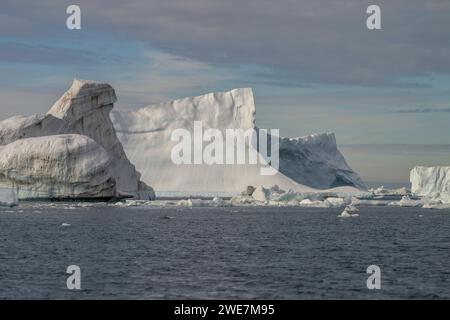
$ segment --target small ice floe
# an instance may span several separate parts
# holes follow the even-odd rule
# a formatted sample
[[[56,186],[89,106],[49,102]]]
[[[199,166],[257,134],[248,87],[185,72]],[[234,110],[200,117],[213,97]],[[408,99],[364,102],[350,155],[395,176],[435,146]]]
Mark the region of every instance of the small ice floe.
[[[388,203],[388,206],[410,207],[421,207],[423,204],[422,200],[413,200],[407,195],[406,195],[402,197],[400,201],[395,201]]]
[[[356,213],[360,211],[359,210],[355,205],[351,204],[347,205],[349,206],[346,206],[345,210],[348,212],[352,213]]]
[[[205,206],[205,201],[201,199],[194,199],[188,198],[190,199],[183,199],[178,201],[177,206],[184,207],[200,207]]]
[[[66,223],[62,223],[61,225],[62,227],[66,227],[71,226],[70,224]]]
[[[217,207],[224,207],[231,206],[231,203],[228,202],[220,197],[216,196],[215,196],[212,201],[211,205]]]
[[[338,217],[357,217],[360,215],[356,212],[359,212],[359,209],[353,205],[351,204],[347,206],[346,206],[344,210]]]

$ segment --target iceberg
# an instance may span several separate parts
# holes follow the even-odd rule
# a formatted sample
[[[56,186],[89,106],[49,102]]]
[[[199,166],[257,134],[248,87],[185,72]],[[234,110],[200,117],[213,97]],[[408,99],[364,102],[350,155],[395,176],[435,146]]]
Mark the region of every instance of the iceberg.
[[[69,134],[82,135],[88,137],[101,147],[109,159],[108,169],[115,183],[118,195],[127,195],[145,199],[154,199],[154,190],[140,180],[140,174],[131,163],[125,153],[123,147],[118,138],[110,118],[110,113],[117,99],[113,88],[108,84],[75,79],[70,87],[45,115],[21,116],[15,116],[0,122],[0,145],[5,146],[22,139]],[[25,188],[31,192],[19,192],[19,198],[26,197],[26,193],[34,196],[34,187]],[[109,191],[100,190],[92,192],[93,197],[109,193]],[[67,197],[75,195],[78,191],[73,192],[65,188],[60,190],[68,191]],[[21,168],[32,167],[27,164],[20,164]],[[59,179],[57,177],[55,189],[59,188]],[[44,184],[50,185],[52,181],[45,181]],[[53,197],[52,192],[47,197]],[[72,179],[69,183],[76,183]],[[27,170],[27,174],[33,173]],[[41,192],[42,188],[36,189]]]
[[[116,183],[110,171],[110,159],[104,148],[88,137],[80,135],[54,135],[49,136],[21,139],[0,148],[0,186],[12,184],[20,199],[37,199],[110,198],[116,196]]]
[[[345,210],[337,217],[345,218],[352,217],[358,217],[359,215],[360,214],[354,213],[350,213],[349,211]]]
[[[345,186],[353,187],[359,190],[366,190],[366,186],[359,176],[348,166],[343,156],[338,150],[334,133],[321,133],[298,138],[282,138],[280,142],[280,172],[296,182],[317,189],[327,189]]]
[[[268,187],[276,185],[285,190],[291,190],[295,192],[314,192],[328,190],[347,193],[358,192],[367,188],[360,178],[347,164],[344,158],[337,148],[334,133],[316,134],[299,138],[281,138],[279,151],[280,161],[279,171],[274,175],[260,175],[261,164],[245,164],[233,165],[203,164],[176,165],[171,158],[171,151],[176,144],[171,138],[172,132],[177,129],[184,129],[194,136],[194,123],[200,121],[205,129],[217,129],[223,133],[228,129],[259,130],[255,124],[255,107],[253,93],[250,88],[241,88],[225,92],[211,93],[200,96],[187,98],[151,105],[135,111],[111,111],[111,118],[119,138],[129,159],[142,174],[142,180],[152,185],[158,192],[167,193],[176,191],[188,194],[201,194],[207,192],[214,192],[218,194],[237,193],[250,185]],[[257,193],[261,201],[266,197],[262,194]],[[242,197],[233,201],[247,201]]]
[[[446,204],[450,203],[450,167],[430,167],[416,166],[411,170],[410,174],[411,190],[413,195],[425,198],[426,202],[430,202]]]

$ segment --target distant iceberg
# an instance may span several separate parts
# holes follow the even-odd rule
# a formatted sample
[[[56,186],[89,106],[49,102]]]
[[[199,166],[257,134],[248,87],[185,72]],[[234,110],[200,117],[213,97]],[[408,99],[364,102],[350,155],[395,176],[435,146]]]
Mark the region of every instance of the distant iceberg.
[[[428,207],[433,207],[429,204],[450,204],[450,167],[429,167],[417,166],[412,169],[410,173],[411,191],[416,196],[423,197],[425,202],[428,203]]]

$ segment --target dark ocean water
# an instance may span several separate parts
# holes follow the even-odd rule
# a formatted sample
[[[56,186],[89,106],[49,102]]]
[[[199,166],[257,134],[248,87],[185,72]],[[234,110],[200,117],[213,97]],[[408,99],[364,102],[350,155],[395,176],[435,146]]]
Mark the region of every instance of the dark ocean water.
[[[359,217],[343,219],[337,217],[341,210],[294,208],[208,208],[180,209],[93,207],[89,208],[67,209],[56,208],[41,210],[31,209],[0,210],[0,298],[89,299],[157,299],[162,298],[251,299],[374,298],[450,298],[450,210],[437,211],[414,208],[362,207]],[[77,264],[81,269],[81,291],[71,291],[66,288],[66,267]],[[374,264],[381,268],[381,290],[368,290],[366,268]],[[69,227],[62,227],[61,223],[70,223]]]

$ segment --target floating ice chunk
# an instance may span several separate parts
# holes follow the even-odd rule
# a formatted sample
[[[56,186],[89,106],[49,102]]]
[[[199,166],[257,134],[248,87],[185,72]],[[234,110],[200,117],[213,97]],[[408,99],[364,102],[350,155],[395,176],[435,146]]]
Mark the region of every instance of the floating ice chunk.
[[[340,208],[344,206],[345,206],[346,202],[345,199],[341,198],[333,197],[328,197],[324,202],[331,208]]]
[[[202,207],[207,206],[208,202],[204,200],[200,199],[183,199],[179,201],[178,202],[178,206],[185,207]]]
[[[425,203],[422,207],[422,208],[427,209],[450,209],[450,203]]]
[[[354,213],[359,212],[359,209],[355,206],[352,204],[348,204],[350,205],[346,206],[345,211],[349,212],[350,213]]]
[[[303,207],[314,208],[330,208],[330,204],[324,201],[316,200],[317,201],[312,201],[309,199],[305,199],[299,202],[299,206]]]
[[[217,197],[214,197],[211,203],[213,206],[222,207],[230,206],[231,204],[230,202],[226,201],[221,198],[216,196]]]
[[[349,213],[345,210],[337,217],[351,217],[351,214]]]
[[[420,207],[423,205],[423,201],[421,200],[412,200],[408,195],[404,195],[400,201],[396,201],[390,202],[389,201],[388,206],[392,206],[409,207]]]
[[[271,191],[261,186],[258,186],[254,191],[252,195],[253,198],[257,201],[264,202],[264,203],[268,201],[270,197]]]
[[[353,205],[364,206],[385,206],[391,201],[383,200],[372,200],[360,199],[353,197],[351,202]]]
[[[346,208],[344,210],[338,217],[357,217],[360,215],[357,213],[354,212],[359,212],[359,208],[358,210],[355,206],[351,205],[348,205],[350,206],[346,206]]]
[[[256,205],[255,199],[251,196],[242,195],[238,195],[231,198],[230,203],[235,206],[246,205]]]
[[[402,187],[397,189],[388,189],[383,186],[381,186],[377,188],[368,189],[370,190],[368,191],[374,195],[378,196],[383,195],[381,196],[394,195],[406,195],[410,193],[410,189],[409,191],[406,187]]]

